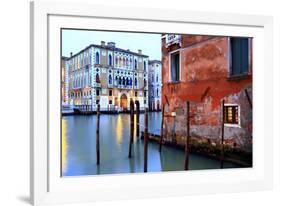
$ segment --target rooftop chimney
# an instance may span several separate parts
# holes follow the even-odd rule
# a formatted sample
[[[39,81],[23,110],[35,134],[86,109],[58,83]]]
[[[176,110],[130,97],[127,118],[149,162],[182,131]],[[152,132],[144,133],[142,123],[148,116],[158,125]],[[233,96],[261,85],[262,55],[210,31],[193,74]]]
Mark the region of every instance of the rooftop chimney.
[[[101,46],[105,46],[105,41],[101,41]]]
[[[109,42],[108,41],[107,46],[112,47],[114,48],[116,44],[114,43],[116,42]]]
[[[140,48],[138,51],[138,54],[142,54],[142,50]]]

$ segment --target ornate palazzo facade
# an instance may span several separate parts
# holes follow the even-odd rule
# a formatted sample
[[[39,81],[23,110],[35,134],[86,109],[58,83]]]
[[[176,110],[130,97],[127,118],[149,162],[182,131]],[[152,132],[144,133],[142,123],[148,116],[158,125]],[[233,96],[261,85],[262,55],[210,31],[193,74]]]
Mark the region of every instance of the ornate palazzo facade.
[[[68,71],[69,99],[69,104],[74,107],[81,107],[85,106],[86,108],[95,111],[98,104],[100,104],[101,110],[116,110],[121,111],[128,110],[130,100],[139,101],[142,110],[148,106],[148,85],[147,80],[148,60],[149,56],[142,54],[141,50],[134,52],[116,47],[114,42],[108,42],[106,45],[103,40],[100,45],[90,45],[76,54],[72,55],[65,61],[66,69]]]

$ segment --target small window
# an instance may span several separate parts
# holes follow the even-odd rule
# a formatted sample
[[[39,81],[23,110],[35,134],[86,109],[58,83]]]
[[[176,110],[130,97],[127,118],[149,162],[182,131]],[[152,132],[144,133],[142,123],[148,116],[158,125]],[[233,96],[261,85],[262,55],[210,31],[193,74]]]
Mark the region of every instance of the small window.
[[[108,63],[111,67],[112,63],[112,56],[113,55],[109,54],[108,59]]]
[[[112,84],[112,75],[110,74],[109,76],[108,83],[111,84]]]
[[[144,60],[144,71],[146,71],[146,62]]]
[[[144,100],[144,104],[146,104],[146,100]]]
[[[109,90],[109,96],[112,96],[112,90]]]
[[[231,124],[239,124],[238,115],[238,106],[224,106],[224,123]]]
[[[144,97],[148,96],[147,95],[147,92],[145,90],[144,92]]]
[[[99,96],[99,92],[100,94],[99,90],[96,90],[96,96]]]
[[[172,82],[176,82],[180,80],[180,53],[178,52],[174,52],[176,53],[172,53],[170,57],[170,79]]]
[[[109,100],[109,104],[111,105],[112,104],[112,100]]]
[[[137,97],[137,92],[135,92],[135,97]]]
[[[99,104],[100,102],[100,100],[96,100],[96,104]]]
[[[231,71],[230,75],[233,76],[246,75],[248,74],[249,64],[249,40],[248,38],[234,37],[236,38],[231,38],[230,43],[231,41]]]
[[[137,69],[137,60],[135,58],[134,63],[134,69]]]
[[[135,82],[134,83],[136,87],[137,85],[137,78],[135,78]]]

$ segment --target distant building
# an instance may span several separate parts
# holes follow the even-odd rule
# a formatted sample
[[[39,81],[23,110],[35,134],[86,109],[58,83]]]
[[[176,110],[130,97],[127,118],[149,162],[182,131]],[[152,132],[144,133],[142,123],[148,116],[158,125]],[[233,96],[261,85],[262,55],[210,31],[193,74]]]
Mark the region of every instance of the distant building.
[[[139,101],[142,110],[148,106],[148,85],[147,81],[148,61],[148,56],[143,54],[141,50],[136,53],[126,49],[117,48],[114,42],[109,42],[106,44],[102,40],[100,45],[92,44],[76,54],[72,55],[68,58],[67,63],[69,70],[69,103],[75,107],[82,108],[88,108],[86,109],[96,111],[96,105],[100,103],[101,110],[114,110],[123,111],[129,109],[129,102],[132,98],[133,101]]]
[[[150,61],[149,62],[149,68],[148,75],[149,81],[148,79],[149,85],[149,107],[150,111],[157,111],[161,110],[162,105],[161,102],[162,102],[161,98],[162,90],[162,66],[161,61],[156,60],[152,60]]]
[[[62,66],[61,75],[61,88],[62,100],[62,104],[63,106],[67,106],[68,104],[68,91],[69,87],[68,80],[68,67],[66,63],[67,59],[67,57],[62,57],[61,66]]]
[[[224,130],[225,144],[229,146],[238,148],[248,152],[252,152],[252,38],[238,37],[223,37],[192,35],[174,35],[171,34],[162,36],[162,70],[163,74],[162,101],[165,106],[165,112],[172,114],[173,118],[165,118],[165,140],[178,143],[183,145],[186,137],[187,112],[186,114],[186,102],[190,101],[190,134],[193,141],[198,142],[205,142],[217,145],[221,142],[222,124],[224,125]],[[225,102],[223,109],[221,105],[223,98]],[[224,110],[223,124],[222,122],[222,110]]]

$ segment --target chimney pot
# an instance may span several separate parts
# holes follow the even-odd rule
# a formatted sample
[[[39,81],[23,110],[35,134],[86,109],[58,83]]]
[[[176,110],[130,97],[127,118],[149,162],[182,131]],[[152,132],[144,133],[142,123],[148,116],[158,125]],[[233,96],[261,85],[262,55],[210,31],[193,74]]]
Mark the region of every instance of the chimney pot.
[[[101,41],[101,46],[105,46],[105,41]]]

